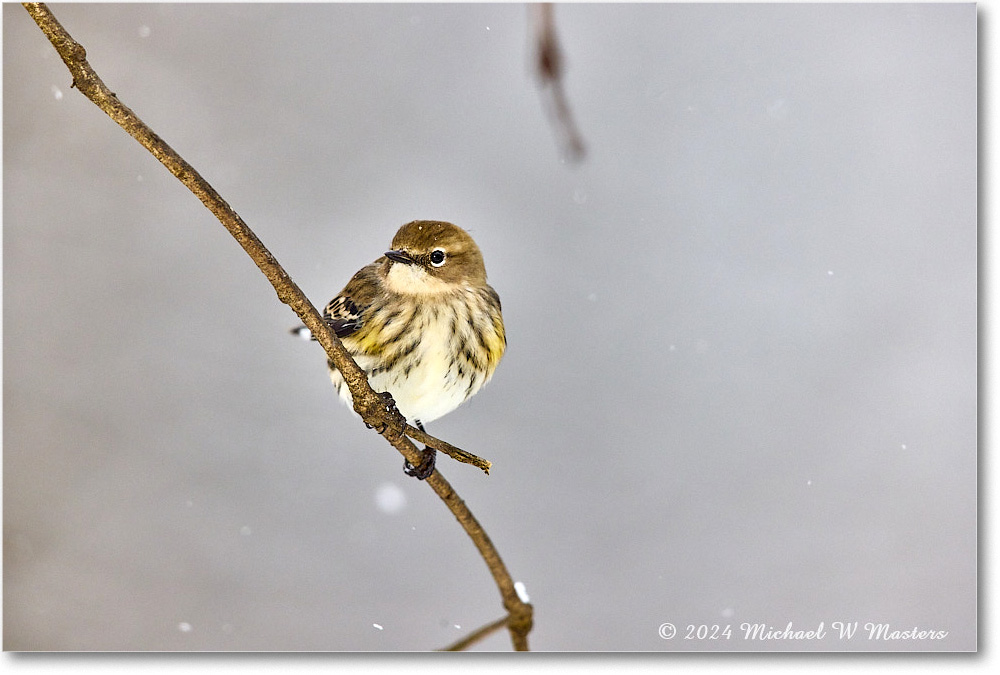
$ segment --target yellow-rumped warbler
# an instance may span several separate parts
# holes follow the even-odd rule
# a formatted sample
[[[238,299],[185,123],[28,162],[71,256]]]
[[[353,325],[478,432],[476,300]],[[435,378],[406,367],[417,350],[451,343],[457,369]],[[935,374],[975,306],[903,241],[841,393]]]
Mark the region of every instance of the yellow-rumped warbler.
[[[490,380],[504,352],[506,341],[498,293],[488,284],[482,253],[469,233],[448,222],[419,220],[401,226],[384,255],[357,272],[337,296],[326,305],[323,316],[365,373],[374,391],[391,393],[399,412],[418,428],[454,410]],[[425,479],[434,469],[435,452],[428,447],[420,466],[403,465],[407,474]],[[345,381],[332,362],[328,360],[331,378],[341,398],[351,406],[353,400]],[[299,327],[292,332],[308,337],[307,327]]]

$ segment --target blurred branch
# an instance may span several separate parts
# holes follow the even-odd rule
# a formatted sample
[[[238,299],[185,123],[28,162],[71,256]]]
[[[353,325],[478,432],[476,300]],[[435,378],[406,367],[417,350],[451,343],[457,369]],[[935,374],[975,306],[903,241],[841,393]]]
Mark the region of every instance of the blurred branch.
[[[534,4],[536,39],[536,72],[543,89],[547,96],[547,107],[551,116],[564,153],[572,161],[582,161],[586,151],[582,137],[575,123],[563,86],[564,64],[556,33],[552,3]]]
[[[23,3],[26,9],[58,52],[73,77],[73,86],[102,110],[152,154],[195,195],[219,220],[240,244],[272,284],[280,300],[291,308],[317,339],[344,377],[352,394],[355,409],[365,422],[381,434],[412,464],[418,465],[423,456],[407,436],[411,436],[462,461],[473,463],[488,472],[490,463],[407,425],[401,414],[381,395],[372,390],[365,375],[315,308],[263,244],[230,206],[200,174],[154,132],[106,86],[87,61],[85,49],[68,34],[44,3]],[[502,597],[515,650],[527,649],[527,634],[531,628],[532,606],[519,600],[509,573],[488,536],[470,511],[439,472],[435,471],[425,480],[445,503],[473,541],[493,575]]]

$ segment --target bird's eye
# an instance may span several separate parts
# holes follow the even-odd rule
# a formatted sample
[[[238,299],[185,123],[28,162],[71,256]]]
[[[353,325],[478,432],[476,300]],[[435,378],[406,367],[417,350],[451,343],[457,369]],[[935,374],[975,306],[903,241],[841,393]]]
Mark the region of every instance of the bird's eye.
[[[433,251],[430,255],[430,260],[432,265],[436,267],[440,267],[444,264],[446,256],[443,249],[438,248]]]

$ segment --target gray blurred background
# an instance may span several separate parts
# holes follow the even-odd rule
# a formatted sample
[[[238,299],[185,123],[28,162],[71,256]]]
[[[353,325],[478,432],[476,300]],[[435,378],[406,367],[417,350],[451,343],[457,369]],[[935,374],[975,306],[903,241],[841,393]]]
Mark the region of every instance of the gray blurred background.
[[[492,476],[442,458],[439,466],[480,519],[536,607],[532,646],[539,650],[969,650],[977,646],[977,150],[976,9],[974,5],[558,6],[555,15],[569,69],[565,88],[590,152],[579,167],[563,161],[531,68],[531,13],[522,5],[149,5],[53,5],[106,83],[219,190],[319,307],[386,247],[398,226],[414,218],[451,219],[475,235],[502,300],[510,347],[492,383],[472,401],[430,427],[431,433],[494,461]],[[401,474],[401,457],[336,399],[320,348],[287,335],[296,319],[220,224],[157,162],[75,90],[58,55],[20,5],[3,5],[3,366],[4,648],[10,650],[420,650],[441,647],[502,614],[499,595],[470,541],[429,488]],[[828,631],[822,640],[746,641],[739,626],[754,623]],[[944,639],[868,640],[866,622],[948,632]],[[730,639],[685,639],[689,625],[732,626]],[[860,624],[854,639],[838,639],[834,621]],[[478,649],[510,649],[503,632]],[[672,640],[659,637],[667,621],[679,630]]]

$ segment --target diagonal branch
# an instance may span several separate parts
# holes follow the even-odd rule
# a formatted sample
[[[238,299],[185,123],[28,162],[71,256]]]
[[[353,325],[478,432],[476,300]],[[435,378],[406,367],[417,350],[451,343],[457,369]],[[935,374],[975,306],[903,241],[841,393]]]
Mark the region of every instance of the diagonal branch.
[[[352,394],[355,409],[365,422],[381,434],[413,465],[419,464],[423,456],[407,436],[411,436],[462,461],[474,464],[488,473],[490,463],[407,425],[401,414],[370,386],[363,370],[357,365],[316,309],[264,245],[231,207],[193,167],[169,146],[108,88],[87,61],[85,49],[68,34],[44,3],[23,3],[26,9],[58,52],[73,77],[73,86],[102,110],[152,154],[212,212],[240,244],[272,284],[280,300],[291,308],[317,339],[343,376]],[[531,628],[532,607],[518,598],[511,578],[497,551],[477,520],[439,472],[435,471],[425,480],[445,503],[476,545],[494,577],[508,613],[508,623],[515,650],[527,649],[527,634]]]

